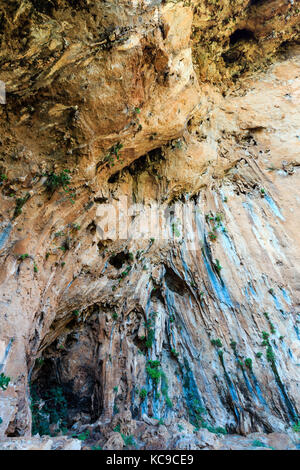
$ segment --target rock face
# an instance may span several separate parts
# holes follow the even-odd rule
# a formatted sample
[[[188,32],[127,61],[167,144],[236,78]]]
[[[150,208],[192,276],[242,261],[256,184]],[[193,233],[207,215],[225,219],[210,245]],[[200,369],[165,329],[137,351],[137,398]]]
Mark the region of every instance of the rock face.
[[[15,438],[7,439],[4,441],[0,441],[0,450],[73,450],[81,450],[82,445],[80,441],[76,439],[62,438],[51,438],[47,437],[41,438],[34,437],[26,439],[22,438]]]
[[[68,441],[61,434],[78,435],[88,446],[118,449],[134,446],[144,449],[174,449],[296,448],[299,410],[300,322],[299,300],[300,280],[299,212],[300,88],[299,9],[293,1],[222,1],[172,1],[20,0],[10,3],[0,1],[0,77],[6,88],[6,104],[0,104],[0,375],[0,448],[80,448],[79,440]],[[31,432],[52,435],[48,438],[31,437]]]

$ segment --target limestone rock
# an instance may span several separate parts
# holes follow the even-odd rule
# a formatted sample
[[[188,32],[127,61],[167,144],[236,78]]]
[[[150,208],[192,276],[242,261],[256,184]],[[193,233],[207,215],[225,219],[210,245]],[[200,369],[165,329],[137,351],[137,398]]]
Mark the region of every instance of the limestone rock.
[[[19,0],[0,3],[0,372],[0,446],[23,448],[78,448],[83,448],[202,449],[274,448],[293,449],[299,445],[295,434],[300,413],[299,391],[300,335],[299,291],[300,279],[299,211],[300,89],[299,9],[296,2],[279,0],[253,2],[248,0],[209,2],[194,0],[170,2],[161,1],[109,0],[54,1]],[[35,437],[48,432],[62,437]]]
[[[56,438],[42,437],[34,437],[30,438],[11,438],[0,441],[0,450],[73,450],[81,450],[81,442],[76,439],[61,438],[55,437]]]
[[[120,433],[116,432],[115,432],[113,433],[112,433],[107,441],[103,447],[103,450],[122,450],[124,446],[124,442],[122,437]]]

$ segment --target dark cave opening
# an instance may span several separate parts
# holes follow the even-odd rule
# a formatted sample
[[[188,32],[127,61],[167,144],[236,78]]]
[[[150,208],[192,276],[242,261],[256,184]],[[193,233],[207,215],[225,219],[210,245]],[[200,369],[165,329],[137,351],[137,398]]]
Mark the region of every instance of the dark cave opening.
[[[130,253],[123,251],[111,256],[109,259],[109,263],[117,269],[121,269],[124,264],[125,263],[129,263],[132,259],[132,257]]]
[[[102,389],[101,364],[96,364],[95,354],[97,347],[93,340],[93,335],[90,328],[80,330],[75,328],[63,335],[63,342],[61,337],[57,339],[43,351],[43,357],[36,360],[31,376],[30,390],[31,398],[32,426],[32,434],[49,435],[53,436],[66,433],[71,429],[75,431],[79,425],[94,423],[100,416],[103,410],[103,396]]]
[[[140,157],[135,160],[130,164],[119,171],[110,176],[108,183],[112,184],[118,182],[118,181],[122,174],[128,171],[131,176],[137,176],[146,171],[152,172],[153,174],[157,174],[157,169],[155,167],[160,161],[164,159],[161,146],[150,151],[146,154]]]
[[[262,5],[263,3],[267,3],[268,0],[250,0],[249,6],[258,5]]]
[[[64,9],[65,5],[59,5],[59,4],[58,0],[31,0],[34,7],[38,12],[45,14],[49,16],[53,15],[53,12],[61,7]],[[80,11],[81,10],[89,11],[90,7],[89,2],[86,0],[69,0],[65,3],[69,6],[74,10]]]
[[[52,15],[53,11],[54,10],[58,8],[57,0],[32,0],[33,5],[36,10],[41,13],[48,15]]]
[[[255,39],[254,33],[250,30],[246,29],[237,29],[230,37],[230,45],[234,45],[240,41],[249,41],[253,39]]]
[[[187,289],[185,282],[168,266],[166,266],[165,281],[168,288],[169,289],[173,292],[178,294],[182,296],[186,293]]]

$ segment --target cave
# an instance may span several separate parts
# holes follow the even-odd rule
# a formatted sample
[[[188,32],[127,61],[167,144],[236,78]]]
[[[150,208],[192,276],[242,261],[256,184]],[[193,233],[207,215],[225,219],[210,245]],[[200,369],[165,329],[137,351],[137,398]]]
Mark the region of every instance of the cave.
[[[132,450],[179,451],[266,447],[294,449],[299,443],[299,302],[300,257],[299,228],[300,173],[297,169],[300,83],[299,10],[296,0],[195,1],[129,0],[0,0],[0,380],[0,449],[19,449]]]
[[[109,258],[109,263],[117,269],[121,269],[123,267],[124,263],[127,263],[132,260],[132,255],[130,255],[130,253],[123,251],[113,255]]]
[[[250,30],[246,29],[237,29],[230,37],[230,45],[234,45],[239,42],[242,41],[249,41],[255,39],[254,33]]]
[[[35,9],[39,12],[47,15],[51,15],[52,14],[54,9],[57,9],[57,0],[32,0],[33,5]]]
[[[270,0],[250,0],[249,6],[257,5],[261,5],[268,2]]]
[[[32,418],[33,422],[32,429],[33,434],[38,433],[42,435],[47,434],[54,435],[58,432],[76,429],[76,423],[82,425],[95,422],[100,416],[103,410],[103,396],[101,370],[101,362],[96,359],[99,345],[96,341],[95,330],[98,326],[98,313],[94,312],[88,319],[86,323],[72,321],[50,345],[45,348],[42,355],[35,362],[31,375],[30,387]],[[78,310],[73,314],[78,317]]]

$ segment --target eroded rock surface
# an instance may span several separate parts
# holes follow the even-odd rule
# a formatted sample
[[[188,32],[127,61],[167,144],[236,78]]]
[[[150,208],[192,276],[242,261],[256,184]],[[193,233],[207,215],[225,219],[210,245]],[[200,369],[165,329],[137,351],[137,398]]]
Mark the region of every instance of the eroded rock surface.
[[[299,9],[297,3],[283,0],[219,2],[109,1],[18,0],[8,5],[0,1],[0,79],[6,84],[6,104],[0,104],[0,373],[11,380],[0,389],[0,447],[54,448],[63,435],[79,435],[84,447],[162,449],[298,448],[299,442],[296,431],[299,413],[300,320],[299,301],[300,280],[299,213],[300,86]],[[120,237],[116,240],[113,223],[117,219]],[[32,430],[52,437],[31,437]]]

